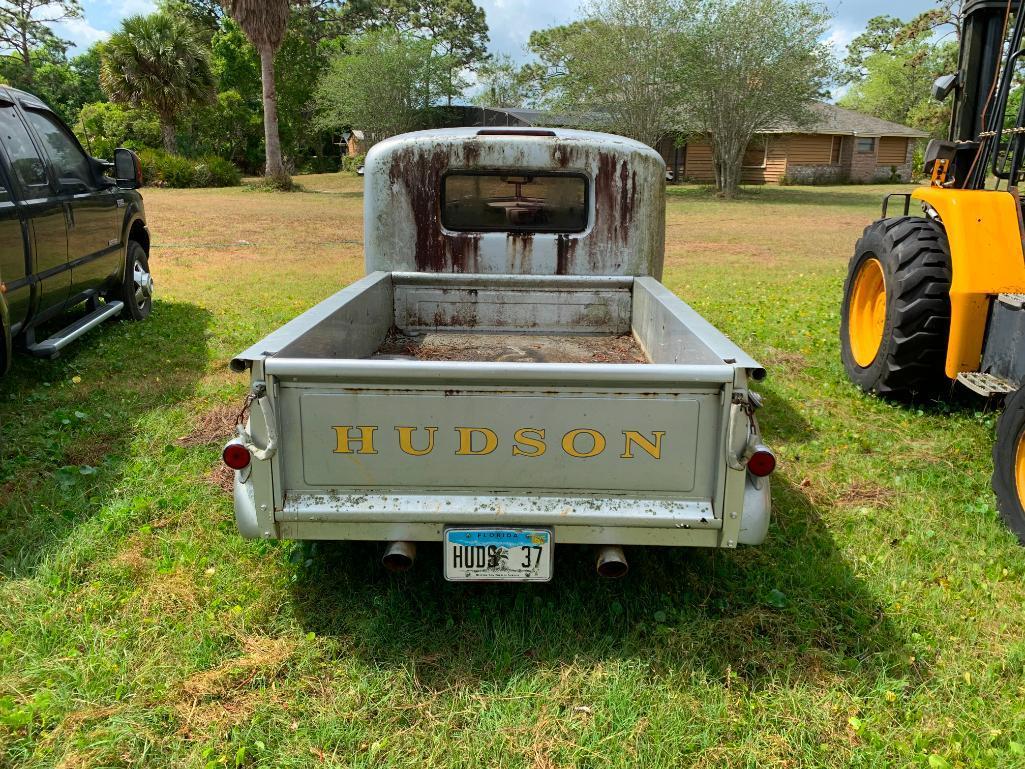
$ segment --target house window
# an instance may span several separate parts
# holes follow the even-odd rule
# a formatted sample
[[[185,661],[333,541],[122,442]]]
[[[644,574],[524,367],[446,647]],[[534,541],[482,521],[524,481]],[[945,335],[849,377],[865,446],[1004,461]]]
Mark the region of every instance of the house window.
[[[876,137],[867,137],[857,139],[857,149],[858,153],[868,154],[869,153],[875,153],[876,149]]]
[[[765,169],[767,165],[767,146],[768,142],[764,140],[754,140],[747,148],[744,155],[742,164],[743,168]]]
[[[832,140],[830,156],[830,165],[839,165],[841,162],[841,158],[843,142],[843,136],[833,136]]]

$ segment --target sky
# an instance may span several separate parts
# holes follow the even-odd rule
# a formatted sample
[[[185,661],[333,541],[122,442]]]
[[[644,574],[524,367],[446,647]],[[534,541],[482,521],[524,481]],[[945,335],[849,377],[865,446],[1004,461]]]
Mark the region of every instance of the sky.
[[[507,54],[518,60],[525,59],[524,47],[531,31],[565,23],[576,17],[582,0],[476,0],[485,10],[490,31],[491,52]],[[934,0],[823,0],[833,16],[830,39],[841,52],[853,37],[860,33],[869,17],[885,14],[897,15],[907,19],[935,5]],[[82,0],[84,18],[62,24],[57,32],[81,49],[103,38],[116,28],[121,19],[132,14],[150,12],[155,6],[154,0]]]

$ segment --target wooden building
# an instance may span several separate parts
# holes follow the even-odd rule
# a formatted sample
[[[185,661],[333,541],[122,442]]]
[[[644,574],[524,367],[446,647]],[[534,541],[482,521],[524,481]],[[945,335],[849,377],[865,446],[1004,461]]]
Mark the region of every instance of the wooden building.
[[[813,110],[816,123],[805,126],[784,126],[756,137],[746,151],[741,180],[747,184],[874,182],[898,178],[903,182],[911,181],[912,161],[917,143],[929,135],[924,132],[824,103],[815,103]],[[676,180],[714,183],[713,154],[709,142],[698,137],[667,137],[657,146]]]
[[[742,178],[744,184],[795,184],[887,181],[894,178],[907,182],[911,179],[913,155],[918,142],[928,136],[925,132],[817,101],[812,105],[813,121],[804,126],[783,126],[755,137],[745,155]],[[582,127],[572,117],[528,109],[456,105],[437,110],[434,127],[516,126]],[[715,182],[711,144],[699,137],[678,134],[663,139],[656,148],[662,155],[674,181]],[[344,136],[349,155],[365,152],[367,148],[361,131],[353,130]]]

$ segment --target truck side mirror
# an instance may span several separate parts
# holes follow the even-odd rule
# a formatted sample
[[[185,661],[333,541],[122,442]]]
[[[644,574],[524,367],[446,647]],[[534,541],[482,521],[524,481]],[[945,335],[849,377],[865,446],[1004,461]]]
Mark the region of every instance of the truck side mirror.
[[[141,161],[135,152],[126,148],[117,148],[114,153],[114,175],[119,187],[126,189],[135,189],[143,186],[143,177]]]
[[[958,74],[946,75],[940,77],[935,80],[932,91],[932,95],[934,99],[941,102],[945,100],[958,84]]]

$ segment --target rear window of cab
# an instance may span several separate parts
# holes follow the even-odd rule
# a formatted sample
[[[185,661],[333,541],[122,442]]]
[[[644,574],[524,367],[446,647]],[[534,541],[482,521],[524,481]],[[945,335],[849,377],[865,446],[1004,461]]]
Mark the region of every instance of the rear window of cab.
[[[518,173],[498,171],[468,172],[459,171],[446,173],[442,179],[442,224],[446,229],[458,231],[491,232],[572,233],[585,231],[588,222],[589,188],[587,176],[573,173]]]

